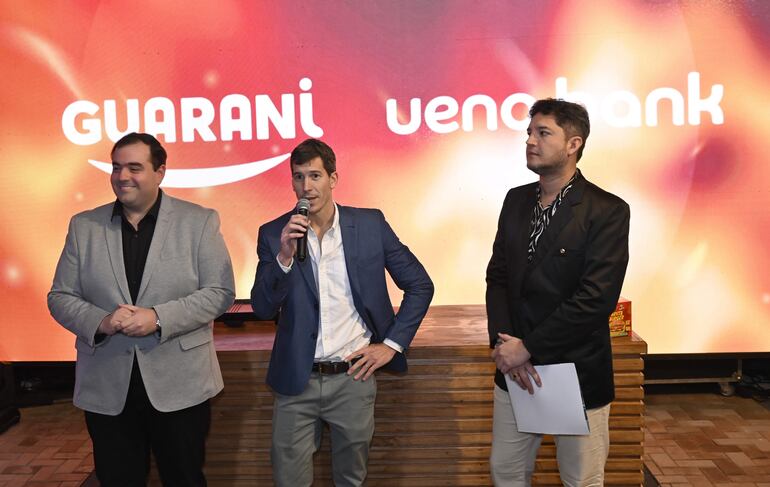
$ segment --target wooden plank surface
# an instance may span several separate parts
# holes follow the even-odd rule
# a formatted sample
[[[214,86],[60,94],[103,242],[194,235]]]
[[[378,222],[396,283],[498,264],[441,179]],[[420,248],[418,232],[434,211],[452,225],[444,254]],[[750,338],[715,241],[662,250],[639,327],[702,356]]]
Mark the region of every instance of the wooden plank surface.
[[[493,378],[494,367],[487,342],[486,317],[483,306],[432,306],[408,352],[410,373],[403,375],[378,372],[378,392],[375,414],[376,429],[371,449],[367,486],[471,486],[490,485],[488,460],[491,435]],[[213,421],[207,448],[206,472],[212,484],[245,485],[269,485],[272,479],[269,456],[273,396],[264,381],[274,334],[274,323],[250,322],[239,328],[216,327],[215,340],[225,381],[225,391],[213,400]],[[606,485],[638,485],[642,484],[643,363],[640,355],[646,353],[646,344],[637,336],[612,339],[617,397],[612,406],[610,420],[611,447],[607,467]],[[553,442],[547,435],[540,450],[533,484],[538,485],[560,485]],[[328,435],[324,435],[320,451],[315,456],[315,485],[331,485]]]

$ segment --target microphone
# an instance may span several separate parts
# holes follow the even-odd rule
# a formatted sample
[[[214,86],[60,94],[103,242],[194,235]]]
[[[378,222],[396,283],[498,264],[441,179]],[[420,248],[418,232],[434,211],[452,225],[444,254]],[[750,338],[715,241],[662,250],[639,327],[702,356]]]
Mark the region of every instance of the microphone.
[[[307,256],[307,229],[301,238],[300,237],[297,241],[296,257],[300,262],[304,262]],[[308,199],[302,197],[297,204],[297,213],[304,216],[308,216],[308,212],[310,207],[310,203]]]

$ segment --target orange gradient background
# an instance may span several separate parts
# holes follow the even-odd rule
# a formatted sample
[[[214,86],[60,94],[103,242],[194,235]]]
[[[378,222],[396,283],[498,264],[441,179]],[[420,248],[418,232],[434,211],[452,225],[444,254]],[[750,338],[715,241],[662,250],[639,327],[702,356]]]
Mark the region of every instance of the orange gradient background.
[[[650,353],[770,352],[770,274],[766,238],[770,233],[770,173],[765,146],[770,140],[770,61],[770,11],[763,2],[552,1],[548,2],[449,1],[341,2],[217,2],[201,7],[178,1],[49,3],[0,0],[0,200],[0,310],[0,361],[73,360],[75,339],[49,316],[46,299],[71,215],[114,200],[107,176],[87,163],[88,159],[108,161],[112,141],[105,136],[96,145],[78,146],[66,139],[61,124],[63,110],[75,100],[118,101],[118,127],[125,127],[125,100],[167,97],[176,103],[178,140],[167,144],[170,169],[216,167],[258,160],[287,153],[305,137],[298,120],[296,139],[282,139],[273,129],[269,139],[181,143],[178,100],[185,97],[206,97],[216,106],[226,94],[269,95],[277,104],[281,94],[300,95],[299,79],[312,79],[313,117],[338,155],[339,182],[334,197],[341,204],[381,208],[400,237],[424,263],[437,286],[433,305],[484,303],[484,276],[502,200],[508,188],[535,180],[525,167],[524,133],[504,126],[489,130],[482,110],[476,111],[473,130],[436,134],[423,123],[413,135],[396,135],[387,126],[385,100],[396,99],[402,121],[409,119],[409,100],[451,96],[460,103],[473,94],[487,94],[499,104],[512,93],[528,93],[537,98],[555,95],[555,78],[567,77],[569,89],[585,92],[599,100],[618,89],[633,92],[642,102],[642,127],[613,127],[592,111],[592,131],[579,166],[587,178],[628,201],[632,208],[630,263],[622,294],[633,301],[634,329],[648,342]],[[256,265],[257,227],[293,207],[288,162],[252,178],[215,188],[167,189],[168,193],[218,210],[235,269],[238,298],[248,298]],[[701,96],[706,99],[715,83],[724,85],[724,123],[718,124],[705,112],[699,125],[674,126],[669,102],[661,102],[657,127],[644,124],[644,97],[656,88],[673,87],[687,98],[687,74],[699,72]]]

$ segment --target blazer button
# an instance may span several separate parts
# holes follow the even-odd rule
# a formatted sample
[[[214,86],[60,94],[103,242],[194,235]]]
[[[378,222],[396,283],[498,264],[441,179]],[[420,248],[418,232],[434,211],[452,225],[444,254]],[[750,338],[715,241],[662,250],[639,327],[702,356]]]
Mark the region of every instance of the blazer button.
[[[316,333],[312,333],[310,337],[311,337],[312,340],[317,340],[317,335]]]

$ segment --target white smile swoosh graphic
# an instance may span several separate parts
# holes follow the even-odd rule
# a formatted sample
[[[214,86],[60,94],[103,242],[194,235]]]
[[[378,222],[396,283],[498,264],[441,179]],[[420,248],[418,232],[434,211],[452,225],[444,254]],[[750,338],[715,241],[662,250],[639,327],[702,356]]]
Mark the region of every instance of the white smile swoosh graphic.
[[[167,169],[160,187],[175,188],[201,188],[222,185],[250,178],[271,169],[284,161],[289,157],[288,153],[267,159],[251,162],[228,166],[210,168],[190,169]],[[112,164],[89,159],[90,164],[108,174],[112,172]]]

